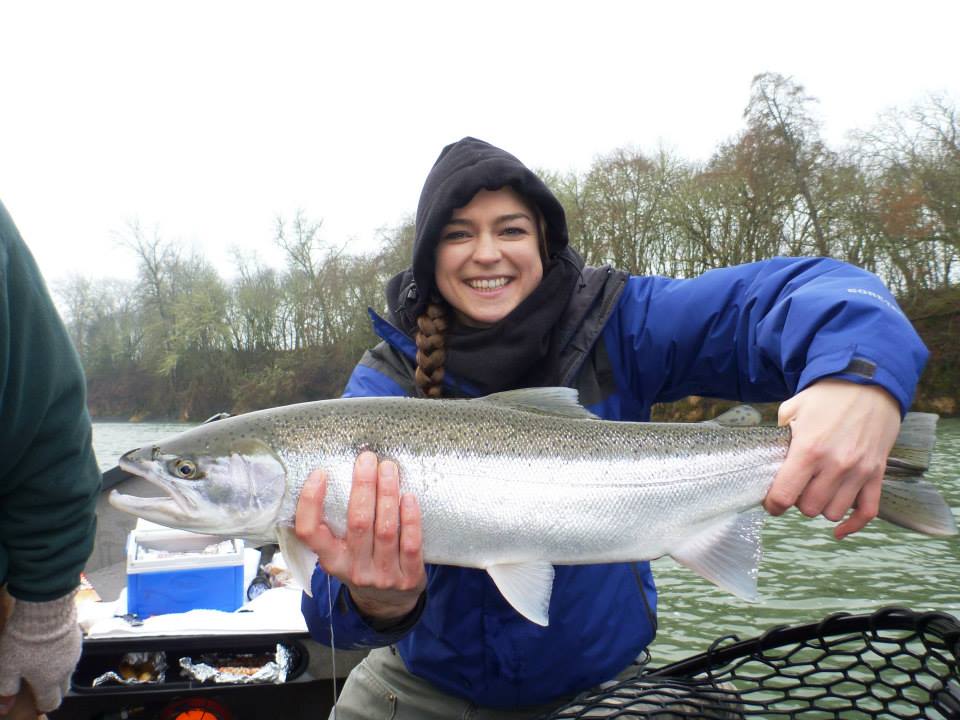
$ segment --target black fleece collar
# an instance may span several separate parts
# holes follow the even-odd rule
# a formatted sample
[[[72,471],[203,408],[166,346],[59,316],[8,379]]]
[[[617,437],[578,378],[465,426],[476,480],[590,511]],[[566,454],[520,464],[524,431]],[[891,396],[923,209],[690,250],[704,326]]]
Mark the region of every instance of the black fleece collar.
[[[597,314],[599,304],[615,302],[623,283],[613,288],[607,282],[609,269],[584,268],[582,259],[571,248],[566,248],[545,274],[543,280],[529,297],[504,319],[488,328],[471,328],[456,326],[446,334],[447,360],[445,366],[451,377],[468,384],[480,394],[521,387],[565,385],[569,383],[578,363],[595,341],[599,328],[584,328],[587,319]],[[394,291],[388,296],[388,321],[411,339],[417,333],[416,316],[412,315],[413,305],[408,298],[410,274],[408,270],[393,277],[387,285]]]

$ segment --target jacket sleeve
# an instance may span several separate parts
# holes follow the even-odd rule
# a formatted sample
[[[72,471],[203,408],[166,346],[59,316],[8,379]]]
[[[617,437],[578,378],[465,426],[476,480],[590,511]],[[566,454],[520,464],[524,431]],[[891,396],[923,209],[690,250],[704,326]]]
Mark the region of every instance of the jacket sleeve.
[[[6,582],[11,595],[27,601],[49,601],[63,596],[77,586],[80,574],[92,548],[95,529],[95,504],[100,488],[100,473],[92,450],[91,427],[85,401],[85,382],[81,365],[34,262],[5,209],[0,204],[0,583]]]
[[[352,601],[346,587],[336,578],[327,574],[317,565],[311,581],[313,597],[303,595],[301,609],[312,637],[319,642],[342,649],[359,649],[387,646],[400,640],[418,621],[424,606],[423,597],[412,613],[396,624],[383,626],[368,622],[360,613]],[[383,343],[365,354],[350,376],[343,397],[400,396],[405,395],[401,361],[387,344]]]
[[[608,331],[614,332],[615,363],[633,393],[650,403],[676,400],[691,394],[754,401],[775,401],[785,399],[825,376],[881,386],[897,399],[903,414],[908,409],[928,354],[926,348],[888,290],[876,276],[855,266],[825,258],[777,258],[767,261],[711,271],[697,278],[678,280],[656,277],[630,277]]]

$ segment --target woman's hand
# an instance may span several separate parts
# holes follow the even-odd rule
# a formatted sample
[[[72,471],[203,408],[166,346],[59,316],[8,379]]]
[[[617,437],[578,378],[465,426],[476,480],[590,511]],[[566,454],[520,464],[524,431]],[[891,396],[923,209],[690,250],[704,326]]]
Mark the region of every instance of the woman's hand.
[[[347,514],[346,538],[337,538],[324,522],[323,508],[327,481],[326,474],[318,470],[310,474],[299,499],[295,519],[295,531],[299,538],[315,552],[324,571],[345,583],[356,606],[365,616],[381,620],[400,619],[413,610],[426,585],[426,575],[422,554],[422,537],[420,511],[415,497],[410,494],[400,496],[398,467],[393,461],[379,462],[375,453],[365,451],[356,460]]]
[[[778,516],[794,505],[805,515],[812,517],[822,514],[831,521],[843,521],[833,530],[837,540],[860,530],[877,515],[886,460],[899,432],[900,412],[898,402],[881,387],[825,378],[815,383],[780,405],[778,422],[782,426],[790,424],[792,438],[788,453],[763,503],[768,512]]]

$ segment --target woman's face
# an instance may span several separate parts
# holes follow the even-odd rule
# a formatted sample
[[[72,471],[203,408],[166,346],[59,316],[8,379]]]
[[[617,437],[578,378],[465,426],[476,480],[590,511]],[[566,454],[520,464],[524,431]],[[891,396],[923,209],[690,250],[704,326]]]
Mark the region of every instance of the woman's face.
[[[539,250],[540,242],[537,219],[515,191],[506,187],[494,191],[480,190],[467,205],[454,211],[450,220],[442,229],[436,257],[435,279],[438,290],[456,311],[460,319],[468,324],[486,326],[501,320],[520,304],[539,284],[543,275],[543,267]]]

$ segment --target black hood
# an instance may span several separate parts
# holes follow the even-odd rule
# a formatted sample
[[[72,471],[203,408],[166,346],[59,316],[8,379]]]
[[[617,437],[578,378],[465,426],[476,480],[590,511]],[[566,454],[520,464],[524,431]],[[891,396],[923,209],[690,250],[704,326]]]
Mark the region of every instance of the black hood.
[[[557,199],[542,181],[513,155],[481,140],[466,137],[443,148],[427,177],[418,202],[412,267],[391,279],[387,287],[387,301],[395,321],[406,329],[413,320],[422,313],[435,286],[435,256],[441,230],[451,217],[454,210],[466,206],[479,190],[494,190],[508,186],[536,204],[546,221],[548,261],[555,260],[568,247],[568,232],[563,208]]]

